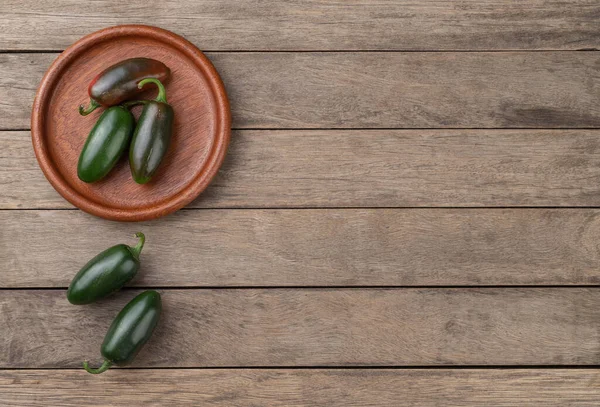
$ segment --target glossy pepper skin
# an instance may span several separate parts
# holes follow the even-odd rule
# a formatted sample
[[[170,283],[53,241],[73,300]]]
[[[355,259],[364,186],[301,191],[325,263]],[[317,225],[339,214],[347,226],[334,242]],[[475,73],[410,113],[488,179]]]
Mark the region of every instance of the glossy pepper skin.
[[[150,180],[156,172],[169,147],[174,121],[174,112],[172,107],[167,103],[165,89],[160,81],[153,79],[147,79],[140,82],[139,86],[142,87],[147,83],[155,83],[159,89],[158,97],[154,101],[138,102],[132,103],[145,103],[144,107],[135,129],[129,152],[129,159],[132,176],[135,182],[139,184],[144,184],[150,181]]]
[[[128,145],[134,130],[135,120],[133,116],[129,110],[120,106],[114,106],[106,110],[100,117],[90,132],[80,155],[78,165],[77,172],[79,179],[85,182],[90,183],[97,181],[105,177],[115,165],[124,152]]]
[[[159,61],[148,58],[132,58],[120,62],[111,66],[96,76],[89,85],[88,89],[88,93],[90,97],[90,105],[86,108],[82,105],[79,106],[79,113],[84,116],[90,113],[100,106],[105,106],[105,107],[117,105],[141,92],[138,83],[142,80],[148,78],[154,78],[163,81],[167,80],[170,75],[170,70],[166,65]]]
[[[79,271],[70,284],[67,293],[67,298],[70,303],[75,305],[88,304],[96,301],[107,296],[123,287],[127,283],[135,276],[140,266],[139,257],[145,242],[145,237],[143,233],[139,232],[135,235],[140,239],[135,247],[131,247],[124,244],[116,245],[107,249],[96,256],[92,259]]]
[[[95,374],[105,372],[112,364],[123,365],[130,363],[145,344],[150,338],[159,320],[162,309],[161,297],[158,292],[151,290],[141,293],[128,303],[119,313],[112,323],[104,339],[101,349],[101,353],[104,359],[103,364],[97,369],[90,368],[87,361],[83,362],[84,369],[90,373]]]

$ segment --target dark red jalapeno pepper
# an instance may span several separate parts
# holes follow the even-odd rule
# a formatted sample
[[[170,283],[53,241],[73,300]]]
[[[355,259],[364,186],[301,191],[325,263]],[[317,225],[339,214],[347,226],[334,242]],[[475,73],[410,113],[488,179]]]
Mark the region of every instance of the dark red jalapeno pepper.
[[[151,101],[147,101],[131,102],[130,104],[144,103],[144,107],[135,129],[129,152],[130,166],[134,181],[140,184],[144,184],[150,181],[150,180],[157,170],[168,149],[170,142],[174,119],[174,112],[172,107],[167,103],[166,94],[164,87],[160,81],[155,79],[144,79],[139,84],[140,89],[147,83],[154,83],[158,86],[159,92],[155,100]]]
[[[141,92],[141,88],[137,88],[140,81],[147,78],[153,78],[164,81],[170,76],[170,70],[166,65],[159,61],[148,58],[132,58],[120,62],[108,68],[102,72],[92,80],[89,86],[88,91],[90,98],[90,105],[86,108],[82,105],[79,106],[79,113],[84,116],[90,113],[100,106],[106,107],[116,105],[132,97]]]

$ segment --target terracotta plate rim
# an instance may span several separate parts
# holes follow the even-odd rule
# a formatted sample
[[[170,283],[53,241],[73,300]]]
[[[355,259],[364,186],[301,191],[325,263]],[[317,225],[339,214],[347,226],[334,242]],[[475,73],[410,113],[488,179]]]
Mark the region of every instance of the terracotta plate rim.
[[[44,76],[41,82],[33,104],[31,120],[31,132],[34,151],[39,165],[45,176],[57,192],[73,205],[90,214],[110,220],[125,221],[143,221],[161,217],[176,211],[194,200],[208,185],[216,175],[225,158],[231,135],[231,117],[228,99],[221,78],[208,58],[194,45],[182,37],[169,31],[156,27],[144,25],[120,25],[106,28],[85,36],[73,44],[57,57]],[[131,209],[108,207],[91,200],[74,189],[63,177],[54,166],[44,139],[45,115],[46,105],[50,100],[52,93],[60,74],[79,54],[100,43],[122,36],[145,36],[168,44],[177,49],[192,61],[201,70],[210,86],[217,108],[217,121],[215,125],[216,138],[202,171],[181,191],[152,206]]]

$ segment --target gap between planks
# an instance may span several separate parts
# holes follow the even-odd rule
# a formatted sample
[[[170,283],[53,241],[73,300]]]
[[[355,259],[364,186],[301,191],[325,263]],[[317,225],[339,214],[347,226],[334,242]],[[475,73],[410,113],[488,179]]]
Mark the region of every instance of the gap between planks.
[[[431,50],[423,49],[419,50],[403,49],[378,50],[376,49],[348,49],[326,50],[309,49],[289,50],[277,50],[273,49],[269,50],[252,49],[244,50],[200,50],[204,53],[221,53],[225,54],[242,53],[332,53],[504,53],[525,52],[529,53],[544,52],[598,52],[600,49],[594,48],[584,48],[580,49],[542,49],[538,50],[516,49],[510,49],[496,50],[492,49],[470,50],[451,49],[447,50]],[[0,54],[50,54],[54,53],[58,54],[62,53],[65,49],[50,49],[46,50],[40,49],[17,49],[13,50],[7,49],[1,49]]]
[[[149,289],[158,290],[174,290],[191,291],[214,290],[302,290],[308,291],[329,290],[368,290],[372,289],[391,290],[411,290],[434,289],[463,289],[467,290],[490,289],[529,289],[533,290],[546,288],[551,289],[565,289],[598,288],[600,284],[573,284],[569,285],[545,284],[521,285],[489,285],[483,284],[481,285],[318,285],[320,286],[302,285],[271,285],[267,286],[263,285],[241,286],[227,285],[181,286],[139,285],[123,287],[119,291],[121,292],[145,290]],[[0,291],[62,291],[67,290],[67,286],[56,287],[54,286],[21,286],[17,287],[0,287]]]
[[[279,370],[292,371],[297,370],[301,371],[305,370],[324,371],[332,370],[349,371],[363,370],[368,371],[391,371],[430,370],[434,371],[455,370],[493,371],[512,370],[528,371],[537,370],[546,370],[550,371],[559,370],[576,370],[580,371],[591,370],[600,370],[600,364],[596,365],[540,365],[530,364],[528,365],[495,365],[491,366],[481,365],[433,366],[424,365],[398,366],[384,366],[370,365],[352,366],[318,365],[296,366],[224,366],[205,367],[203,366],[187,367],[166,367],[162,366],[146,367],[139,367],[119,366],[115,365],[110,368],[110,372],[119,371],[131,372],[140,371],[191,371],[230,370],[244,372],[242,371],[263,370],[272,371]],[[37,371],[57,371],[82,373],[82,368],[64,367],[21,367],[17,368],[5,367],[0,367],[0,372],[6,371],[7,372],[22,371],[26,372]]]
[[[234,132],[229,152],[219,173],[211,185],[190,207],[237,208],[340,208],[521,207],[543,208],[556,207],[600,207],[597,179],[600,175],[599,130],[439,130],[419,131],[411,130],[329,131],[256,131],[244,130]],[[0,132],[4,153],[0,160],[0,206],[7,209],[51,209],[72,207],[52,189],[42,174],[33,154],[29,132]]]

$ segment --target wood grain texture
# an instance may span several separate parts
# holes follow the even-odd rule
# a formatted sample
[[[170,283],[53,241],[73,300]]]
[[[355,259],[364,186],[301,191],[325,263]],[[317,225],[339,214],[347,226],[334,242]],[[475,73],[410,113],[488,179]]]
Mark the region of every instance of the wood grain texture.
[[[233,132],[230,149],[221,170],[209,188],[188,207],[196,208],[343,207],[546,206],[600,206],[600,132],[596,130],[419,130],[253,131],[245,130]],[[33,155],[28,132],[0,132],[0,142],[4,149],[0,157],[0,209],[36,209],[69,208],[73,207],[57,194],[43,176]]]
[[[0,128],[30,128],[30,116],[34,97],[44,73],[58,54],[0,54],[0,88],[4,96],[0,102]]]
[[[526,407],[530,406],[561,407],[596,407],[600,392],[600,373],[596,370],[580,370],[568,369],[546,370],[537,369],[527,370],[479,370],[475,369],[461,370],[392,370],[388,369],[358,370],[325,369],[297,370],[267,369],[245,370],[236,369],[216,370],[113,370],[99,377],[89,375],[81,369],[56,372],[39,370],[25,371],[0,371],[0,403],[7,407],[60,405],[66,407],[80,407],[83,399],[86,405],[124,407],[135,405],[152,406],[186,406],[197,404],[204,406],[269,407],[394,407],[401,406],[424,407],[436,406],[457,407],[479,407],[485,405],[500,407]]]
[[[3,0],[0,4],[0,13],[3,17],[3,34],[0,38],[0,49],[63,49],[85,34],[111,25],[136,23],[157,25],[183,35],[204,49],[217,50],[347,50],[373,49],[386,50],[461,50],[484,49],[580,49],[600,46],[597,23],[600,7],[595,0],[557,1],[531,0],[524,2],[496,0],[482,2],[463,0],[449,2],[441,0],[413,1],[382,0],[375,2],[368,0],[355,0],[336,2],[323,0],[301,1],[227,1],[191,0],[172,2],[103,0],[90,2],[59,0],[49,3],[32,0]]]
[[[597,406],[600,389],[598,369],[363,369],[359,367],[600,365],[598,314],[600,294],[596,288],[351,288],[374,285],[493,285],[600,284],[597,274],[600,209],[464,209],[484,206],[600,206],[600,129],[600,111],[600,52],[563,52],[600,48],[598,1],[429,0],[265,1],[206,0],[173,2],[101,0],[90,2],[0,0],[0,51],[45,50],[49,53],[0,53],[0,129],[28,130],[33,97],[42,76],[59,51],[94,30],[122,23],[154,24],[181,34],[206,51],[222,76],[232,102],[234,140],[227,162],[209,189],[189,207],[209,209],[182,211],[161,221],[132,225],[101,221],[75,210],[0,210],[0,289],[0,316],[0,406],[152,405],[321,406]],[[160,286],[166,311],[155,335],[130,369],[115,369],[97,378],[80,369],[84,357],[99,363],[102,338],[113,317],[144,286]],[[142,229],[148,236],[141,273],[131,287],[100,303],[78,308],[66,302],[64,286],[86,258]],[[29,131],[0,132],[0,209],[72,209],[46,182],[32,154]],[[177,289],[177,287],[255,286],[242,289]],[[345,286],[349,288],[260,288],[261,286]],[[390,209],[451,206],[463,209]],[[563,130],[489,130],[500,128]]]
[[[133,232],[143,231],[148,239],[142,255],[142,269],[130,285],[143,287],[278,286],[505,285],[531,285],[600,284],[598,274],[600,230],[600,210],[507,209],[489,210],[439,209],[409,210],[358,210],[224,210],[182,211],[161,221],[125,225],[102,221],[77,211],[0,211],[0,262],[3,266],[0,287],[17,288],[67,287],[71,279],[87,260],[108,247],[118,243],[134,243]]]
[[[451,289],[266,289],[162,290],[164,312],[153,337],[141,352],[132,366],[142,367],[355,366],[529,365],[595,365],[600,364],[598,312],[600,305],[600,293],[597,289],[575,288],[486,288]],[[137,293],[133,290],[127,290],[101,302],[87,306],[73,306],[67,302],[64,290],[10,290],[0,292],[0,326],[4,327],[0,340],[0,368],[53,368],[80,367],[84,357],[98,362],[104,333],[117,312]]]
[[[575,128],[600,127],[600,53],[595,52],[419,53],[342,52],[338,53],[259,53],[207,53],[224,80],[231,104],[233,128]],[[10,54],[1,56],[0,73],[0,87],[10,88],[18,76],[19,88],[12,89],[2,102],[7,106],[0,113],[0,129],[29,129],[29,107],[34,95],[31,90],[35,88],[56,54]],[[34,63],[24,70],[21,66]]]

